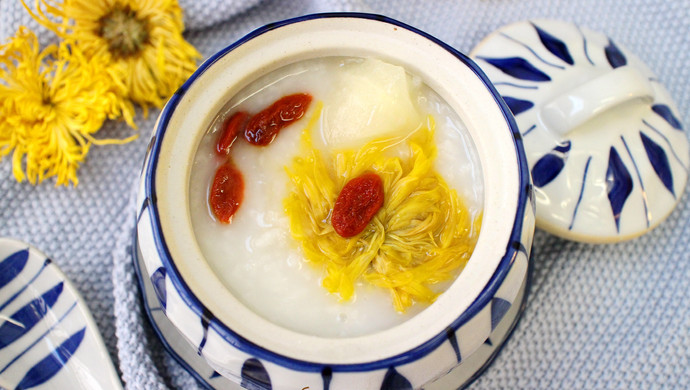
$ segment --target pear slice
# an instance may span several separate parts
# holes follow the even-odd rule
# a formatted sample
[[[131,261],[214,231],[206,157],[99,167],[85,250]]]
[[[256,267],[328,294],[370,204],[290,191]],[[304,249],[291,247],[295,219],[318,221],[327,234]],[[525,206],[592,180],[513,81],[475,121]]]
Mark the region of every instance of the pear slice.
[[[366,59],[361,62],[346,64],[334,83],[334,90],[327,100],[322,129],[322,138],[326,146],[333,150],[339,150],[360,147],[372,139],[399,135],[403,136],[416,129],[421,123],[421,117],[411,97],[412,84],[408,75],[402,67],[394,65],[375,59]]]

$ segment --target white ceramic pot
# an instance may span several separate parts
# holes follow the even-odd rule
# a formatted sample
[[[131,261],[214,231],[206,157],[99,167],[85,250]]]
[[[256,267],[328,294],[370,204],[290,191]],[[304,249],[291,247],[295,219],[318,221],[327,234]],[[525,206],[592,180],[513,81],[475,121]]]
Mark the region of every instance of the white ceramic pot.
[[[167,317],[201,356],[220,374],[250,388],[297,389],[392,389],[445,387],[444,379],[457,387],[476,375],[499,347],[518,317],[526,287],[534,223],[532,188],[519,133],[511,113],[479,68],[468,58],[442,42],[414,28],[381,16],[364,14],[319,14],[283,21],[260,28],[209,58],[167,103],[156,124],[142,172],[137,215],[137,238],[141,259]],[[189,209],[189,188],[191,163],[203,134],[225,103],[248,83],[276,69],[294,62],[328,56],[375,57],[403,67],[437,92],[461,118],[473,140],[480,161],[484,191],[482,229],[470,261],[446,292],[425,310],[398,326],[366,336],[343,338],[315,337],[283,328],[250,311],[220,281],[202,255],[193,233]]]

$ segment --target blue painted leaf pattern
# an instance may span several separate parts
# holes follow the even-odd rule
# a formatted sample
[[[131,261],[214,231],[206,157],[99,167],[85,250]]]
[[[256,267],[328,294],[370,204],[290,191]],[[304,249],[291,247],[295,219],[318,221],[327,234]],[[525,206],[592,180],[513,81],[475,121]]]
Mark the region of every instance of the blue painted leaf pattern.
[[[0,312],[1,312],[16,299],[21,296],[24,291],[38,278],[46,267],[52,262],[50,259],[46,258],[42,266],[38,271],[38,272],[31,277],[27,283],[18,290],[16,292],[0,305]],[[22,280],[25,281],[25,279]]]
[[[147,145],[146,152],[146,154],[149,154],[153,148],[153,146],[157,138],[156,134],[153,134],[150,139]]]
[[[532,209],[533,213],[536,213],[536,200],[534,192],[534,186],[533,184],[529,184],[527,189],[527,193],[528,201]]]
[[[538,34],[539,38],[546,49],[553,54],[565,62],[570,65],[574,64],[572,57],[569,52],[567,45],[562,41],[533,24],[532,24]]]
[[[330,384],[332,380],[333,375],[332,370],[330,367],[326,367],[322,369],[321,374],[322,379],[323,383],[323,390],[329,390],[330,388]]]
[[[27,389],[38,386],[47,381],[60,371],[61,368],[68,362],[70,358],[76,351],[83,339],[87,328],[83,328],[65,341],[48,355],[29,370],[17,386],[17,389]]]
[[[652,106],[652,110],[670,124],[674,129],[678,130],[682,130],[682,124],[675,116],[672,112],[669,106],[664,104],[657,104]]]
[[[531,101],[523,100],[515,98],[508,96],[502,96],[505,102],[508,106],[511,111],[515,116],[521,113],[530,109],[534,105]]]
[[[583,198],[583,196],[587,182],[587,178],[589,167],[593,157],[590,155],[587,160],[584,168],[581,183],[580,189],[577,201],[576,203],[568,230],[572,230],[579,208]]]
[[[614,147],[610,148],[608,167],[606,177],[607,191],[618,233],[620,230],[620,215],[624,205],[629,196],[632,191],[633,183],[631,175]]]
[[[270,378],[268,373],[261,362],[253,357],[244,362],[241,371],[241,386],[249,390],[266,390],[272,388]]]
[[[649,228],[651,220],[651,216],[648,210],[648,198],[645,189],[641,174],[635,157],[632,153],[623,135],[621,135],[620,138],[630,158],[636,175],[638,180],[639,186],[639,194],[643,203],[644,212],[643,213],[646,223]]]
[[[607,59],[609,63],[613,68],[617,68],[623,66],[627,64],[627,59],[617,46],[613,42],[610,38],[608,44],[605,48],[605,52]]]
[[[397,372],[394,368],[391,368],[387,371],[381,386],[381,390],[412,390],[413,388],[410,382],[403,376]]]
[[[543,187],[555,179],[565,166],[571,147],[571,141],[567,141],[562,145],[557,146],[538,160],[532,168],[532,176],[534,185],[539,188]]]
[[[452,347],[455,353],[457,362],[460,363],[462,359],[462,356],[459,347],[456,334],[454,330],[450,327],[446,329],[446,333],[448,340]]]
[[[201,322],[203,334],[202,335],[202,339],[198,347],[197,354],[201,356],[204,347],[207,341],[209,324],[214,317],[212,313],[205,307],[202,308]]]
[[[160,267],[154,271],[150,278],[155,292],[158,299],[164,309],[166,309],[166,302],[167,298],[165,280],[166,282],[166,270],[164,267]]]
[[[144,213],[148,208],[151,204],[151,200],[148,196],[147,198],[145,198],[141,205],[141,206],[137,214],[137,225],[139,224]]]
[[[494,297],[491,302],[491,328],[493,331],[500,321],[505,315],[511,306],[510,302],[502,298]]]
[[[642,132],[639,133],[644,147],[650,162],[654,170],[664,185],[675,197],[675,193],[673,187],[673,176],[668,157],[663,148],[652,140]]]
[[[511,76],[522,80],[526,80],[538,82],[544,82],[552,80],[549,76],[531,64],[525,59],[518,57],[513,57],[509,58],[480,58],[501,70],[503,72]]]
[[[58,299],[63,290],[63,282],[60,282],[40,297],[33,300],[15,312],[0,328],[0,350],[20,338],[35,326],[45,315]]]
[[[12,254],[3,260],[0,264],[0,289],[6,285],[16,277],[24,268],[27,262],[29,254],[28,248],[24,250],[21,250]]]

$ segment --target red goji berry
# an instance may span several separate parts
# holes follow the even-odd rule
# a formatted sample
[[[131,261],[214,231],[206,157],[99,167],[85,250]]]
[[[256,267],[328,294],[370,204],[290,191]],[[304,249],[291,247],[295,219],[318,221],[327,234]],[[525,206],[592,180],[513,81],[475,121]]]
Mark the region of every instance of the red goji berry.
[[[212,211],[218,220],[223,223],[229,224],[232,220],[233,215],[235,214],[243,200],[244,183],[242,174],[234,165],[230,160],[217,169],[215,176],[213,180],[209,196],[209,202]]]
[[[304,115],[312,99],[311,94],[301,93],[285,96],[275,102],[270,106],[253,116],[247,125],[244,135],[246,140],[250,143],[255,145],[264,146],[270,144],[281,129],[298,120]]]
[[[216,150],[219,155],[228,155],[230,151],[230,148],[240,133],[244,132],[244,125],[246,124],[249,114],[243,111],[239,111],[231,116],[224,125],[224,128],[218,140]]]
[[[337,197],[333,210],[331,218],[331,223],[336,233],[345,238],[352,237],[362,232],[381,207],[384,201],[383,184],[381,179],[376,173],[366,173],[347,182]]]

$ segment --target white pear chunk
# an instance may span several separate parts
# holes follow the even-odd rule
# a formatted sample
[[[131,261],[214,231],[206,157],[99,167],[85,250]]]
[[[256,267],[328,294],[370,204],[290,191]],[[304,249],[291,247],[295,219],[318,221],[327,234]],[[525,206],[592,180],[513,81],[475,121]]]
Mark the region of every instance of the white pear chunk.
[[[421,125],[421,116],[411,98],[412,85],[410,78],[402,67],[394,65],[375,59],[366,59],[361,62],[345,64],[334,83],[334,92],[326,101],[323,124],[321,129],[323,142],[329,149],[338,150],[361,147],[367,142],[374,139],[408,134]]]

